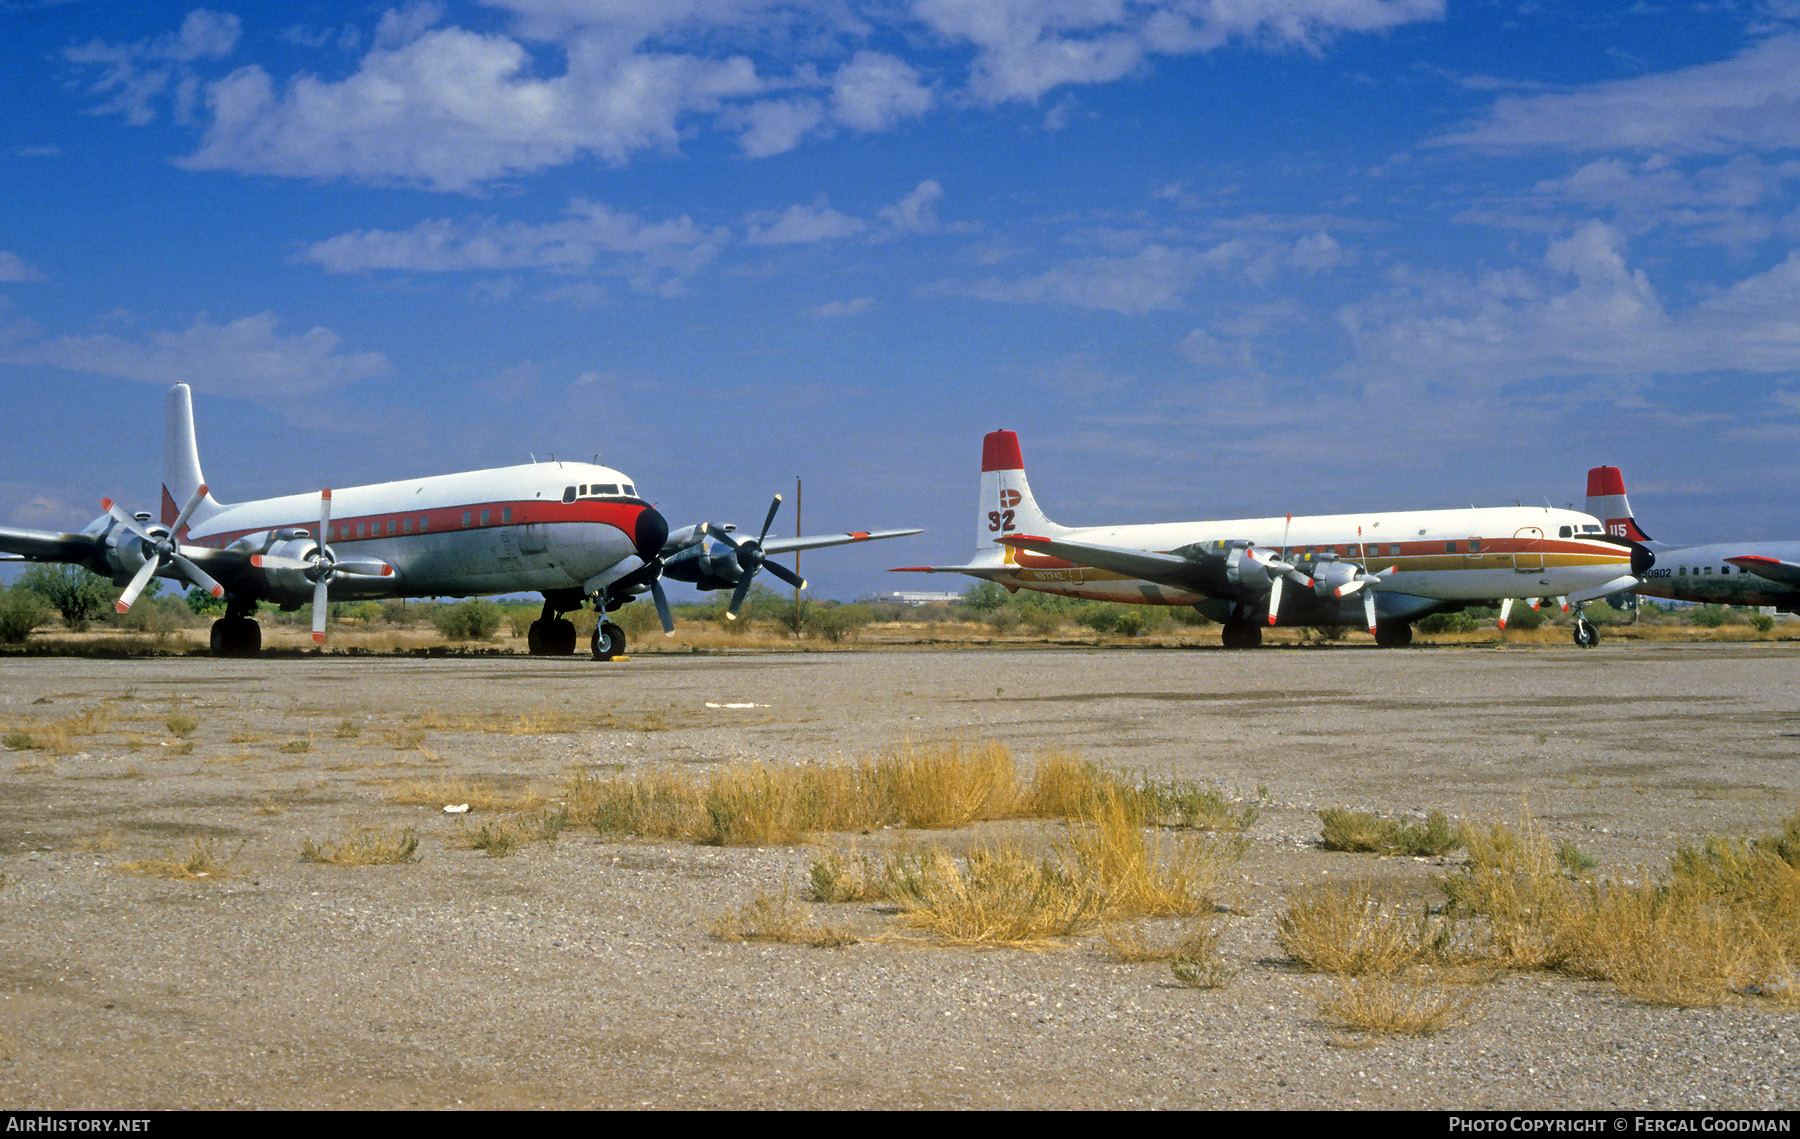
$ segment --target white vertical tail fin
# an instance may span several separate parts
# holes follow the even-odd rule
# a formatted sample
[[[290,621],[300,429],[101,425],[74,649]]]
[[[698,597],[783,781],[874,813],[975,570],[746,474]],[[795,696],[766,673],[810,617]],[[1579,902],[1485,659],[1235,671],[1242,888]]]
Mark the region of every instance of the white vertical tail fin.
[[[1012,431],[1000,430],[985,435],[976,539],[977,558],[1011,561],[1016,552],[996,545],[1000,538],[1015,535],[1056,536],[1066,529],[1049,520],[1036,505],[1025,471],[1018,436]]]
[[[163,475],[161,493],[160,521],[166,526],[172,525],[177,519],[181,509],[195,493],[205,489],[205,480],[201,470],[193,418],[190,388],[185,384],[176,384],[167,392]],[[185,532],[188,525],[203,521],[222,507],[208,492],[181,528]],[[176,534],[178,542],[185,534]]]

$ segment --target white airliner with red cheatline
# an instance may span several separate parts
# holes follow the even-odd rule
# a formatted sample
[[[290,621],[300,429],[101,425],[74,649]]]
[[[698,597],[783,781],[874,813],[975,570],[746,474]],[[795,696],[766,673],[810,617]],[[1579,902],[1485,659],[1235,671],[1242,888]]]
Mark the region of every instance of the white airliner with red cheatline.
[[[261,600],[292,610],[311,602],[314,642],[323,642],[329,598],[468,596],[535,591],[545,596],[543,612],[528,633],[532,653],[573,653],[578,637],[566,614],[590,603],[600,615],[590,646],[596,659],[613,659],[625,648],[624,632],[603,615],[649,592],[666,633],[674,628],[661,578],[688,582],[703,590],[733,589],[728,615],[735,617],[756,574],[763,569],[798,589],[805,582],[769,557],[782,553],[920,533],[910,529],[767,538],[781,497],[776,495],[757,539],[733,537],[734,527],[698,523],[674,532],[624,473],[598,464],[550,461],[228,504],[215,500],[201,473],[189,387],[178,383],[168,393],[160,525],[104,499],[104,513],[79,534],[0,528],[0,551],[28,560],[81,564],[125,587],[116,606],[125,613],[154,576],[182,579],[226,601],[226,615],[212,627],[212,650],[222,655],[252,655],[261,650],[260,627],[251,615]]]
[[[1101,600],[1195,608],[1223,624],[1226,647],[1255,647],[1266,625],[1365,625],[1383,647],[1409,644],[1413,620],[1431,613],[1498,601],[1503,629],[1514,600],[1558,597],[1577,604],[1632,587],[1654,560],[1644,547],[1608,539],[1598,519],[1575,511],[1530,507],[1501,507],[1072,528],[1052,523],[1037,506],[1027,481],[1018,436],[1007,430],[985,436],[974,560],[964,565],[907,567],[896,572],[954,572],[994,581],[1010,590],[1026,589]],[[1576,643],[1593,644],[1593,625],[1577,617]]]

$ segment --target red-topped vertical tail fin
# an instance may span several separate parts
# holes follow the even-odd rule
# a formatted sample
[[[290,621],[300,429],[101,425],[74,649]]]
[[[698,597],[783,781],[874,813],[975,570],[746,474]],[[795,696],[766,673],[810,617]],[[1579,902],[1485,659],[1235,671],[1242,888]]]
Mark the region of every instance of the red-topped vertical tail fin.
[[[1621,470],[1617,467],[1603,466],[1593,468],[1588,472],[1586,510],[1604,523],[1608,536],[1638,542],[1653,541],[1637,524],[1627,497]]]

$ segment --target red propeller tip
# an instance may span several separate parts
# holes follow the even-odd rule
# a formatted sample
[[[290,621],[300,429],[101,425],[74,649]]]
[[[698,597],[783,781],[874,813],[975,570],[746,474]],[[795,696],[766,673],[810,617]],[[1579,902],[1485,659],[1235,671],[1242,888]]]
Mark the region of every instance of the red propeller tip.
[[[312,638],[315,644],[323,644],[325,640],[325,634],[321,632],[317,633],[313,633]]]

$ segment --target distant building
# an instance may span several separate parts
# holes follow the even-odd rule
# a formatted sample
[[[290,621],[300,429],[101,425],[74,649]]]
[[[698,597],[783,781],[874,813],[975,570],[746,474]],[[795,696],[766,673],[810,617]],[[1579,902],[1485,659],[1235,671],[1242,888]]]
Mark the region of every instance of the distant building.
[[[860,600],[867,603],[899,604],[912,606],[936,603],[956,602],[962,600],[962,594],[953,592],[901,591],[894,591],[866,596]]]

